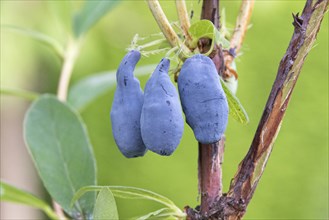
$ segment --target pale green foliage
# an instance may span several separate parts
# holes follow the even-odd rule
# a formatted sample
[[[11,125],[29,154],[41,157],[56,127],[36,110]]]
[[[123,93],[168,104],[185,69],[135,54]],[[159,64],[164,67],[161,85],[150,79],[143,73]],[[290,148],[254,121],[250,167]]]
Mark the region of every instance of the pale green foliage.
[[[43,95],[32,104],[27,113],[24,122],[24,137],[33,160],[44,185],[50,194],[63,208],[70,215],[75,216],[79,213],[84,216],[92,213],[95,200],[94,194],[89,194],[77,201],[74,207],[70,207],[70,201],[79,188],[84,186],[96,184],[96,166],[94,157],[86,129],[80,117],[67,105],[57,100],[56,97],[49,95]]]
[[[101,18],[116,5],[120,1],[116,0],[109,1],[107,0],[100,0],[96,1],[90,0],[86,0],[82,9],[74,18],[73,27],[74,33],[76,37],[79,37],[84,34]]]
[[[145,216],[150,216],[154,215],[166,217],[173,216],[180,218],[186,217],[186,214],[179,209],[171,200],[161,195],[151,191],[144,189],[134,187],[120,186],[87,186],[80,189],[74,196],[71,202],[71,206],[82,196],[86,193],[92,191],[101,191],[104,189],[110,189],[114,196],[119,198],[128,199],[142,199],[151,200],[157,202],[166,206],[168,208],[162,209],[160,211],[152,212],[140,218],[145,218]]]
[[[238,99],[228,88],[225,83],[222,79],[221,80],[220,78],[221,84],[226,95],[229,107],[229,113],[234,119],[243,124],[245,124],[249,123],[249,119],[247,114],[245,110],[242,105]]]
[[[119,219],[116,203],[112,193],[109,188],[104,187],[99,193],[97,197],[93,215],[93,219],[96,220],[100,220],[109,219],[114,220]]]

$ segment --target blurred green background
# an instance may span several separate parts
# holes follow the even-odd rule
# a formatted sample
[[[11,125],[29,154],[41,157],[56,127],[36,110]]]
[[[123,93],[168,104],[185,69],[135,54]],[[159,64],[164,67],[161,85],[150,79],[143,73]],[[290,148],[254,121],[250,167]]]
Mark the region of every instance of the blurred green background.
[[[296,86],[268,165],[245,215],[245,219],[328,219],[328,15],[326,15],[315,46],[307,58]],[[237,95],[249,114],[250,124],[243,126],[230,118],[226,134],[227,138],[223,168],[224,190],[228,189],[230,181],[237,169],[238,165],[248,150],[277,72],[279,63],[287,47],[293,32],[292,13],[302,12],[304,1],[256,1],[253,15],[251,20],[252,26],[248,32],[242,49],[243,55],[236,60],[239,76],[239,87]],[[143,158],[127,159],[121,155],[114,142],[112,135],[109,116],[114,90],[96,100],[81,114],[87,126],[97,160],[99,185],[123,185],[139,187],[151,190],[169,198],[182,208],[186,205],[194,207],[198,204],[197,173],[197,145],[190,128],[186,126],[181,144],[171,157],[162,157],[149,151]],[[147,36],[160,31],[144,1],[122,1],[94,26],[88,34],[75,67],[71,85],[84,77],[98,72],[116,69],[134,35]],[[55,93],[62,62],[46,47],[28,38],[1,28],[1,86],[7,86],[27,89],[44,93]],[[71,16],[83,5],[82,1],[5,1],[0,2],[1,10],[1,24],[9,24],[34,29],[52,36],[65,44],[71,29]],[[7,115],[20,109],[12,121],[1,122],[1,139],[5,138],[5,130],[14,122],[18,123],[16,133],[10,134],[14,137],[21,138],[22,115],[28,106],[28,102],[12,97],[1,97],[1,118],[5,119]],[[122,219],[143,214],[158,209],[158,205],[152,202],[117,199],[119,212]],[[221,1],[221,8],[225,8],[228,28],[233,28],[241,1]],[[12,157],[13,167],[2,163],[1,177],[14,183],[15,175],[27,172],[28,167],[15,167],[15,161],[19,157]],[[173,1],[162,1],[162,6],[170,21],[178,21]],[[187,1],[187,8],[194,11],[192,22],[200,18],[201,3],[197,1]],[[138,65],[158,63],[163,54],[142,58]],[[24,188],[24,180],[13,184]],[[143,87],[149,77],[140,78]],[[8,157],[2,148],[1,159]],[[23,145],[21,151],[28,157]],[[12,174],[7,177],[4,172]]]

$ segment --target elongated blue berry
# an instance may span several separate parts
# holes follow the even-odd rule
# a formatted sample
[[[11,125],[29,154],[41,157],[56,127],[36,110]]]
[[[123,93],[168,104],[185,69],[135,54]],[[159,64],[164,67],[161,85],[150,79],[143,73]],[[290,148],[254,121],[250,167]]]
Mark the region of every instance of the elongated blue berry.
[[[170,60],[163,58],[148,81],[145,87],[145,94],[141,117],[141,129],[143,141],[148,149],[161,155],[171,155],[177,147],[183,134],[184,127],[184,123],[179,97],[175,87],[170,80],[168,73],[170,62]]]
[[[123,59],[116,73],[117,85],[110,115],[111,116],[112,130],[115,141],[122,154],[128,158],[142,156],[146,153],[146,148],[142,140],[140,128],[140,119],[144,96],[140,87],[140,83],[137,78],[134,77],[133,72],[135,67],[141,56],[139,52],[132,50]]]
[[[186,60],[181,69],[178,79],[178,87],[183,110],[185,114],[187,122],[192,129],[197,140],[201,143],[207,144],[219,141],[226,128],[228,120],[228,105],[226,97],[220,83],[220,80],[214,64],[211,59],[203,55],[198,54]]]

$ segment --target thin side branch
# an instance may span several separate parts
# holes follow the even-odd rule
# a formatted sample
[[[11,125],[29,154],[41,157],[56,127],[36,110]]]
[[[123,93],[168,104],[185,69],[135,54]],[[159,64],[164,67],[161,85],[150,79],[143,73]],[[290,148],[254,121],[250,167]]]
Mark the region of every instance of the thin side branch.
[[[246,33],[248,28],[249,23],[252,13],[254,6],[254,0],[242,0],[238,17],[237,18],[235,28],[232,36],[230,42],[230,51],[226,51],[224,54],[225,64],[225,71],[223,75],[223,79],[226,80],[226,79],[234,76],[236,80],[237,78],[239,78],[235,70],[231,68],[231,64],[233,61],[235,57],[239,52],[243,42]]]
[[[176,7],[179,20],[181,28],[182,29],[187,43],[185,44],[189,45],[188,42],[190,42],[192,40],[190,35],[188,31],[190,26],[190,21],[186,7],[186,5],[185,0],[176,0],[175,3],[176,3]]]
[[[324,15],[328,8],[328,0],[307,0],[307,1],[301,16],[295,14],[293,24],[295,28],[294,32],[286,53],[280,63],[276,79],[273,86],[255,135],[248,153],[240,164],[239,168],[232,182],[227,198],[233,198],[235,201],[247,206],[251,199],[259,181],[263,173],[273,147],[274,142],[278,133],[294,87],[299,75],[305,59],[314,44],[318,32]],[[244,214],[245,210],[238,210],[230,216],[230,220],[240,219]]]
[[[158,0],[147,0],[147,3],[159,27],[166,38],[172,47],[174,47],[179,46],[184,54],[189,54],[190,50],[182,43],[178,36],[173,29],[164,13]]]
[[[65,51],[64,62],[61,72],[60,77],[57,93],[57,96],[60,101],[66,101],[68,88],[74,65],[79,51],[79,47],[77,43],[71,41],[68,46],[66,53]]]
[[[235,28],[230,41],[230,48],[234,49],[237,55],[240,50],[241,46],[248,28],[249,23],[252,13],[254,6],[254,0],[242,0],[242,1],[239,14],[237,18]]]

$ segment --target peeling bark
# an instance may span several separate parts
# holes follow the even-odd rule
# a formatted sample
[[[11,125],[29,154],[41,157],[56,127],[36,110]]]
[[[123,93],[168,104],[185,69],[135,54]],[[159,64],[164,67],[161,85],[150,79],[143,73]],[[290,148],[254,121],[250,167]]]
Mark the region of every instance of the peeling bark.
[[[321,25],[322,20],[328,8],[328,0],[306,0],[306,4],[300,17],[299,14],[293,15],[294,32],[287,50],[280,63],[277,75],[253,140],[250,148],[247,154],[240,164],[238,170],[233,179],[228,194],[221,194],[221,164],[224,151],[224,140],[223,142],[222,151],[219,150],[221,145],[217,143],[209,146],[199,144],[199,178],[201,197],[201,209],[193,209],[187,206],[185,210],[188,219],[192,220],[209,219],[240,220],[244,215],[247,207],[262,175],[272,150],[274,142],[278,133],[295,85],[306,57],[311,49],[315,41]],[[202,16],[214,15],[214,9],[203,7]],[[204,0],[204,4],[207,2],[210,6],[214,6],[215,0],[210,1]],[[214,62],[218,62],[214,58],[217,55],[213,56]],[[213,188],[218,188],[217,193]],[[205,8],[209,11],[204,12]],[[211,181],[214,181],[214,186]]]
[[[263,173],[273,147],[274,142],[278,133],[295,85],[305,60],[316,39],[324,15],[328,8],[328,0],[307,0],[301,16],[297,14],[293,16],[294,33],[287,50],[280,63],[277,75],[255,135],[248,153],[240,164],[237,172],[232,182],[228,193],[228,197],[232,198],[236,201],[244,201],[245,205],[248,205],[251,199],[259,181]],[[245,211],[237,211],[227,219],[241,219]]]

